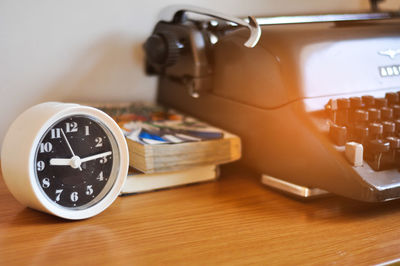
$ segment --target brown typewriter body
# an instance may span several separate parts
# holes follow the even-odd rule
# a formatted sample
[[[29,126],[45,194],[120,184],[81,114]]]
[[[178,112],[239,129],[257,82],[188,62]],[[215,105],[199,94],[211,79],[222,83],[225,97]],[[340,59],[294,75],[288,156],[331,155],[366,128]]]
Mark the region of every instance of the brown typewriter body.
[[[286,24],[261,25],[261,38],[254,48],[245,47],[243,43],[248,35],[247,29],[225,30],[218,36],[218,29],[211,29],[189,20],[177,22],[159,22],[153,33],[172,33],[183,44],[174,60],[163,66],[147,62],[148,72],[159,74],[158,101],[233,132],[241,137],[243,149],[243,162],[258,172],[295,184],[311,188],[318,188],[343,196],[364,201],[385,201],[400,197],[400,175],[395,148],[386,153],[394,156],[388,167],[383,163],[381,169],[373,169],[373,163],[367,159],[370,138],[356,139],[353,130],[358,124],[368,128],[371,122],[381,123],[381,120],[356,122],[353,113],[359,109],[366,111],[376,106],[367,106],[362,102],[361,97],[367,95],[383,99],[387,93],[400,91],[400,19],[379,20],[336,21]],[[337,146],[337,139],[330,132],[333,123],[347,130],[345,142],[353,141],[362,142],[365,159],[362,166],[355,167],[346,158],[343,143]],[[337,101],[351,101],[342,99],[353,99],[351,107],[346,107],[345,115]],[[369,156],[370,160],[383,160],[374,150],[374,154]],[[386,134],[372,137],[386,142]],[[359,97],[361,105],[356,106],[357,99],[351,97]],[[387,104],[387,109],[391,107],[399,102]],[[216,35],[217,41],[212,41],[212,34]],[[397,138],[397,131],[391,135]],[[397,119],[393,116],[392,123]]]

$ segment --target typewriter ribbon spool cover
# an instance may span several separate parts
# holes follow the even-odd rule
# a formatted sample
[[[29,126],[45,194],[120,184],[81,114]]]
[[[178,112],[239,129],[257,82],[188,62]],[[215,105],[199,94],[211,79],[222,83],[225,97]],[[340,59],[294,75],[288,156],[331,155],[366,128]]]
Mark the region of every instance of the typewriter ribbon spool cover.
[[[160,20],[145,45],[147,73],[159,75],[158,101],[233,132],[243,139],[243,162],[260,173],[304,187],[321,189],[343,196],[363,201],[385,201],[400,197],[400,27],[399,12],[280,17],[245,19],[242,24],[228,16],[184,7],[174,9],[170,18]],[[258,33],[259,40],[252,47],[245,44]],[[190,13],[201,14],[201,18],[192,18]]]

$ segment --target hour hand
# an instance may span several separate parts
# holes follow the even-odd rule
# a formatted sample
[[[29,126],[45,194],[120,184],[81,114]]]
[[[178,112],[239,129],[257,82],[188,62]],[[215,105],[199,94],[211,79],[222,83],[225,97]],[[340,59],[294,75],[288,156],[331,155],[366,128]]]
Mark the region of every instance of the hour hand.
[[[78,168],[81,170],[81,159],[77,156],[73,156],[73,157],[69,159],[65,158],[54,158],[50,159],[50,165],[55,166],[70,166],[75,169]]]
[[[69,159],[63,158],[53,158],[51,159],[50,160],[50,165],[57,166],[69,166],[71,165],[71,161],[72,161],[70,157]]]

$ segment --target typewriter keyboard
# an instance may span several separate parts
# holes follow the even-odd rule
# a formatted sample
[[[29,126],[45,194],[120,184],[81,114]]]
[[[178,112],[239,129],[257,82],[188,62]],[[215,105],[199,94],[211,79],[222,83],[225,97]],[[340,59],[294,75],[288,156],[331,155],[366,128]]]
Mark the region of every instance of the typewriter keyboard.
[[[332,99],[326,104],[325,108],[329,116],[330,124],[329,135],[335,145],[344,146],[346,156],[354,166],[359,166],[365,161],[376,171],[400,167],[400,91],[396,93],[392,92],[386,93],[385,98],[377,98],[368,95],[360,97],[356,97]]]

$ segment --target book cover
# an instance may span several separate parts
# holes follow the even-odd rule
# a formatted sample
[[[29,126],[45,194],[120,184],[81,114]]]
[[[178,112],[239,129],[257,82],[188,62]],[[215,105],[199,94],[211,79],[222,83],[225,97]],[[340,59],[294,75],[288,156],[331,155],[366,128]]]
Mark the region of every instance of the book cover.
[[[205,166],[199,166],[190,168],[183,170],[161,173],[145,174],[131,168],[127,178],[126,182],[121,191],[120,195],[129,195],[139,193],[146,192],[168,188],[214,180],[218,178],[219,174],[219,170],[218,166],[214,165],[207,165]]]

